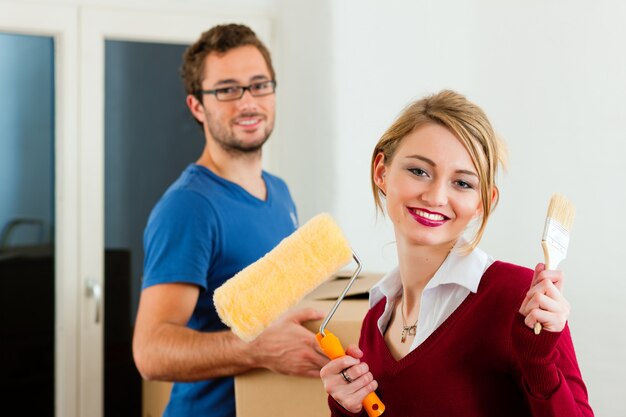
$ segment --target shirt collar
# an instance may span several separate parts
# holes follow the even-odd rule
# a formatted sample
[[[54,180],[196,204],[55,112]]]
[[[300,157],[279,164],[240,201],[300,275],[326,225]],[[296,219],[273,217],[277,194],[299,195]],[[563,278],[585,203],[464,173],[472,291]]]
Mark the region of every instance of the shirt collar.
[[[485,271],[493,262],[493,258],[478,248],[473,249],[469,254],[465,254],[458,249],[464,246],[467,242],[462,238],[457,243],[427,285],[425,289],[431,289],[446,284],[450,284],[462,286],[475,293],[480,283],[480,280]],[[370,308],[377,304],[384,296],[389,300],[397,296],[402,291],[402,284],[398,267],[396,266],[375,284],[370,290],[369,304]]]

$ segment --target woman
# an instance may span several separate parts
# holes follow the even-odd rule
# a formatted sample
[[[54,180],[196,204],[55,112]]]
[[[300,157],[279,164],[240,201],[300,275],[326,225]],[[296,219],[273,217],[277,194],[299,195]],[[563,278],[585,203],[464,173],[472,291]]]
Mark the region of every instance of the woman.
[[[394,225],[399,265],[373,287],[370,293],[370,309],[363,322],[359,348],[350,346],[345,356],[329,362],[320,373],[329,396],[329,403],[333,416],[365,415],[361,402],[366,395],[375,390],[387,408],[383,416],[593,416],[577,362],[568,326],[569,304],[562,294],[564,277],[561,271],[547,271],[541,262],[533,270],[495,260],[477,247],[490,215],[498,200],[498,189],[495,183],[498,166],[503,163],[504,150],[482,109],[454,91],[443,91],[410,104],[380,139],[373,152],[371,182],[377,208],[382,210],[382,199],[386,200],[386,211]],[[463,236],[471,223],[478,227],[470,240]],[[543,324],[543,332],[536,336],[532,329],[536,322]]]

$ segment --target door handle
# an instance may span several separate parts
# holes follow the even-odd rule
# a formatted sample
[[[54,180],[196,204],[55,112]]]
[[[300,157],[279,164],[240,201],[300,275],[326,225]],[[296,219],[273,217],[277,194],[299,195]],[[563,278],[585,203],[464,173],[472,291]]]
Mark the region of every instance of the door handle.
[[[100,315],[102,294],[101,287],[99,283],[94,280],[87,280],[87,296],[90,298],[94,298],[95,304],[95,322],[96,324],[100,322]]]

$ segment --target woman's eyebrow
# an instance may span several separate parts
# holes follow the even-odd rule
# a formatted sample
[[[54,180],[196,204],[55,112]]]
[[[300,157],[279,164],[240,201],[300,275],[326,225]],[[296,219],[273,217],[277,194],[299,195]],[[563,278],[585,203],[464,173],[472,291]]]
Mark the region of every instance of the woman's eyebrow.
[[[416,154],[412,155],[407,155],[406,158],[415,159],[421,160],[434,167],[438,166],[437,165],[434,161],[429,158],[423,156],[421,155]],[[460,169],[455,171],[456,173],[463,174],[471,175],[477,177],[479,177],[477,173],[470,170]]]
[[[416,155],[409,155],[405,157],[408,158],[421,160],[425,162],[434,167],[436,167],[437,166],[435,162],[428,158],[420,155],[414,154]]]

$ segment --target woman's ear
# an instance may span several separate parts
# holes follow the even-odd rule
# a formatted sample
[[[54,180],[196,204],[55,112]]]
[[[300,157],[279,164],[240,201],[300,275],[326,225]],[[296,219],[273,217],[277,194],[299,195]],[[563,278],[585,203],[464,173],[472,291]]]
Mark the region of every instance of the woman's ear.
[[[387,167],[385,164],[385,159],[384,154],[381,152],[376,155],[373,165],[374,165],[373,172],[373,178],[374,182],[378,187],[381,192],[386,196],[386,175]]]
[[[495,186],[494,186],[491,193],[490,205],[490,209],[493,209],[498,200],[499,195],[499,191],[497,187]],[[474,218],[478,218],[478,217],[482,216],[483,213],[482,200],[481,200],[474,216]]]
[[[491,201],[491,208],[492,208],[497,204],[499,197],[499,190],[495,184],[492,190]]]

